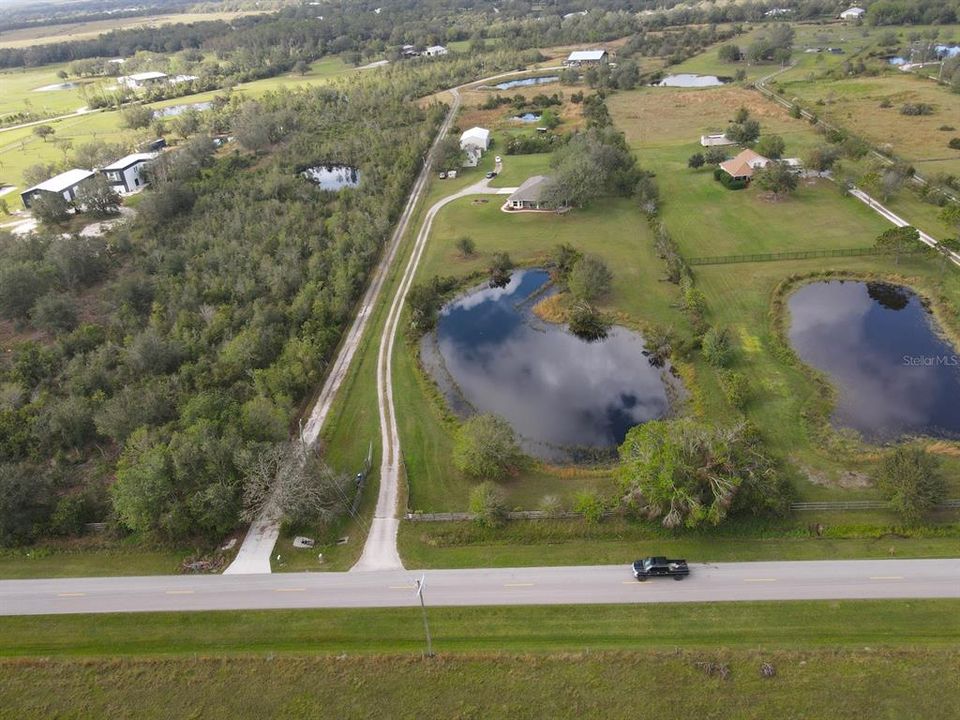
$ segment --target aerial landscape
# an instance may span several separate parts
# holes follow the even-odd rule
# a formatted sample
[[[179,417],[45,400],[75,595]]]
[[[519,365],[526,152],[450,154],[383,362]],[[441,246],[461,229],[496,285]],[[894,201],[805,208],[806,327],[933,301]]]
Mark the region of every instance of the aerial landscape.
[[[960,699],[960,0],[551,0],[147,0],[0,0],[0,718],[150,718],[956,718]]]

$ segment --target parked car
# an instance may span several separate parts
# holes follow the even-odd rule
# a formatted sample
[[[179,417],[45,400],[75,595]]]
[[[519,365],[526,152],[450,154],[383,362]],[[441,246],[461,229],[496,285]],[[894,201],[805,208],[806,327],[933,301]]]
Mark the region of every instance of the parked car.
[[[495,155],[495,163],[500,164],[502,161],[501,156],[497,155],[496,157]]]
[[[498,173],[494,171],[490,171],[486,173],[485,178],[490,179],[496,177]]]
[[[652,556],[633,562],[633,575],[639,581],[644,581],[650,577],[668,576],[680,581],[689,574],[689,568],[686,559],[670,559],[660,556]]]

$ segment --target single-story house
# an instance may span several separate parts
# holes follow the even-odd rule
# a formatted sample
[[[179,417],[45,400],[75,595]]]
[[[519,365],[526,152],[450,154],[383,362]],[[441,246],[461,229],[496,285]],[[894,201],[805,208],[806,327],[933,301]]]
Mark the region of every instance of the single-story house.
[[[408,44],[406,44],[401,47],[401,56],[407,58],[416,57],[420,55],[419,51],[416,50],[415,46]]]
[[[581,16],[585,16],[589,13],[586,9],[581,11],[567,13],[562,16],[562,20],[566,20],[574,17]]]
[[[166,82],[168,77],[166,73],[154,71],[148,71],[124,76],[117,77],[117,82],[122,86],[132,89],[141,89],[148,86],[160,84]]]
[[[508,198],[505,204],[505,208],[511,210],[534,210],[547,209],[541,199],[543,191],[549,178],[548,176],[538,175],[529,178],[520,185]]]
[[[724,133],[718,134],[702,135],[700,139],[700,143],[702,147],[721,146],[726,146],[734,144],[733,140],[728,139]]]
[[[138,191],[148,183],[147,179],[143,175],[142,170],[158,155],[155,153],[145,152],[127,155],[104,167],[100,171],[114,190],[122,194],[126,194]]]
[[[71,169],[34,186],[21,193],[21,198],[25,208],[29,208],[32,200],[43,193],[60,194],[66,201],[71,202],[76,199],[79,185],[86,180],[94,176],[94,171],[82,169]]]
[[[478,147],[481,151],[485,151],[489,148],[490,140],[490,130],[479,127],[473,127],[463,132],[460,137],[460,145],[461,149],[465,149],[470,146]]]
[[[571,52],[567,59],[563,61],[563,66],[574,67],[581,67],[587,65],[595,65],[606,64],[610,58],[606,50],[591,50],[575,51]]]
[[[184,74],[169,77],[167,80],[170,84],[175,84],[187,82],[191,82],[199,79],[199,76]]]
[[[865,14],[867,10],[856,6],[854,6],[840,13],[839,18],[845,20],[860,20]]]
[[[772,8],[764,13],[764,17],[776,17],[786,15],[792,13],[792,8]]]
[[[771,161],[767,158],[749,149],[746,149],[732,159],[724,162],[718,166],[734,179],[745,180],[751,180],[755,169],[764,167]]]
[[[448,51],[446,47],[439,45],[429,46],[424,50],[423,55],[429,57],[435,57],[447,55]]]

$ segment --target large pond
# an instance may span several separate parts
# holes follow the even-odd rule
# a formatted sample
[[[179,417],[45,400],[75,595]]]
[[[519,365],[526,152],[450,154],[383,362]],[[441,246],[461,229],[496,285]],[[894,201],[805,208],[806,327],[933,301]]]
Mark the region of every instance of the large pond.
[[[642,335],[615,326],[603,341],[587,342],[571,334],[565,326],[540,321],[530,309],[541,297],[550,276],[542,270],[515,271],[507,286],[476,290],[446,305],[441,312],[436,332],[425,337],[421,344],[421,359],[458,416],[491,412],[506,418],[518,433],[527,452],[548,460],[568,461],[612,454],[632,425],[669,415],[672,400],[683,388],[670,374],[670,367],[654,367],[646,355]]]
[[[790,324],[789,339],[801,360],[831,376],[839,394],[832,420],[835,425],[855,429],[869,440],[886,441],[909,435],[960,437],[960,358],[953,347],[941,337],[933,317],[916,294],[904,287],[879,282],[832,281],[808,284],[789,297]]]
[[[518,87],[527,87],[553,83],[559,81],[559,76],[545,76],[541,77],[533,77],[513,80],[500,83],[493,86],[500,90],[507,90]]]
[[[712,75],[684,74],[665,75],[660,81],[654,84],[661,87],[671,87],[690,88],[713,87],[722,85],[729,81],[729,78],[724,78]]]
[[[359,185],[360,179],[360,171],[356,168],[349,166],[332,164],[312,167],[303,171],[302,175],[323,190],[330,191],[337,191],[346,187],[355,187]]]

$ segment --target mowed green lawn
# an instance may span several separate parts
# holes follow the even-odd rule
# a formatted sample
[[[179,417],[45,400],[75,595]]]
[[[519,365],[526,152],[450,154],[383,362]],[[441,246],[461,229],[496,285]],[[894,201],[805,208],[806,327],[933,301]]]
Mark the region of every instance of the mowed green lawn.
[[[397,717],[624,718],[829,718],[896,717],[951,718],[960,696],[960,685],[950,682],[960,668],[958,606],[953,600],[471,608],[429,608],[436,658],[422,659],[423,637],[419,608],[51,616],[0,619],[0,718],[89,717],[315,718],[322,714],[345,718]],[[774,678],[761,676],[762,663],[773,665]]]

